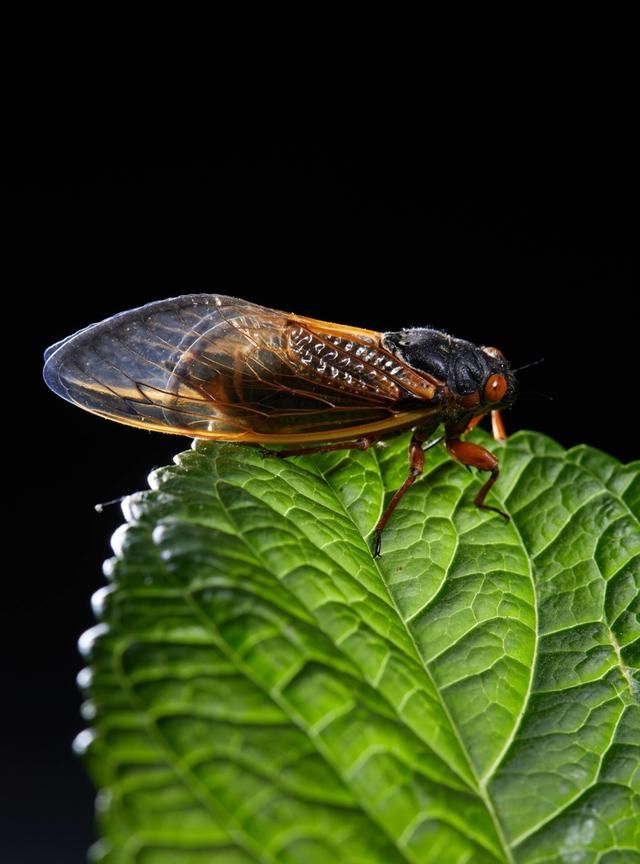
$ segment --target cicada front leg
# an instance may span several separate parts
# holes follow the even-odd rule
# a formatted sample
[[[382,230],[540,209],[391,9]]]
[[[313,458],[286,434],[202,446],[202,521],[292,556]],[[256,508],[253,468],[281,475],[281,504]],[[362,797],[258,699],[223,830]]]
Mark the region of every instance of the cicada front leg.
[[[493,410],[489,413],[491,414],[492,432],[494,439],[499,442],[503,442],[507,440],[507,435],[501,413],[499,410]],[[469,422],[464,430],[465,433],[469,432],[479,424],[487,414],[481,414],[473,417]]]

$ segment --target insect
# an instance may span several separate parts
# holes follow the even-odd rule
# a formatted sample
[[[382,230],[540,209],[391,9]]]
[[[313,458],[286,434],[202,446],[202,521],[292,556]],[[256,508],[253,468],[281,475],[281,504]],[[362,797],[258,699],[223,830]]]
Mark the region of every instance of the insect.
[[[401,499],[424,469],[425,449],[443,440],[449,453],[461,463],[489,473],[474,501],[477,507],[508,516],[484,501],[499,475],[498,460],[490,451],[461,437],[490,412],[495,439],[506,438],[499,410],[512,404],[518,390],[514,374],[500,350],[488,347],[480,348],[435,329],[416,328],[384,333],[301,317],[223,295],[195,294],[154,302],[89,326],[45,351],[44,379],[54,393],[91,412],[128,425],[199,438],[261,445],[289,445],[289,449],[270,451],[278,457],[345,449],[365,450],[388,434],[411,428],[408,476],[388,504],[375,529],[374,555],[380,554],[382,532]],[[430,440],[442,423],[445,432],[434,440]]]

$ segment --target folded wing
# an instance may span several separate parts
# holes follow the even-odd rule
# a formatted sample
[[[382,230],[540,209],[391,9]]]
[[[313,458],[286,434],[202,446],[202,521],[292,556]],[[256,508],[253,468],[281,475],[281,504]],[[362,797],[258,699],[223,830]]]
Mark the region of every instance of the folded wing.
[[[49,387],[65,399],[89,411],[134,426],[192,436],[222,440],[286,442],[345,439],[365,432],[408,425],[434,413],[434,382],[420,376],[380,346],[379,333],[352,330],[283,313],[223,295],[198,294],[151,303],[90,326],[52,346],[45,354],[44,378]]]

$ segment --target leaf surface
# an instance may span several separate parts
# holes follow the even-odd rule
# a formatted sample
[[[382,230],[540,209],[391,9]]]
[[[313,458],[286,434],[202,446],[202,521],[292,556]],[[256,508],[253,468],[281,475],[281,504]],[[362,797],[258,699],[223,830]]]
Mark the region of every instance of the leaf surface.
[[[382,559],[371,559],[371,534],[387,499],[407,474],[407,436],[392,438],[386,447],[284,460],[263,457],[255,448],[200,443],[151,477],[152,491],[132,496],[124,507],[128,524],[114,536],[115,557],[106,567],[111,583],[95,600],[100,623],[82,639],[91,666],[81,674],[91,726],[78,740],[100,791],[98,805],[102,835],[93,855],[109,864],[401,864],[467,864],[636,861],[640,844],[640,702],[639,698],[640,470],[584,446],[568,451],[541,435],[520,432],[498,450],[503,470],[493,499],[512,516],[510,525],[470,504],[479,482],[439,451],[428,451],[426,473],[403,500],[385,533]]]

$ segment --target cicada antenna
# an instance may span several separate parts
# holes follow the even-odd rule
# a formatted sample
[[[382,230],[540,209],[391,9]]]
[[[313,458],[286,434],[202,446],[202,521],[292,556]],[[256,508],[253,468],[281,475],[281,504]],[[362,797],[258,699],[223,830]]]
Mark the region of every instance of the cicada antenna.
[[[512,370],[515,374],[523,370],[539,365],[543,363],[545,358],[542,357],[516,368]]]

